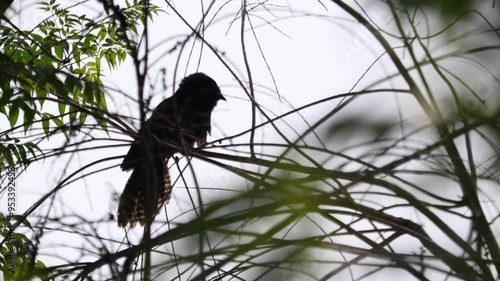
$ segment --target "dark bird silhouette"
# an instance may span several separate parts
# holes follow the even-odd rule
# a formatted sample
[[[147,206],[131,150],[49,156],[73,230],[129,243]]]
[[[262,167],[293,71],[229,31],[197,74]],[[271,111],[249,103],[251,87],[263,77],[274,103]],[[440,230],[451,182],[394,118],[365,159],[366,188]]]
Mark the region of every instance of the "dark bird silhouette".
[[[134,169],[120,198],[118,212],[118,226],[125,227],[129,224],[133,228],[138,222],[142,225],[152,221],[156,215],[160,212],[163,205],[168,203],[172,192],[172,188],[167,163],[169,157],[178,152],[187,152],[194,147],[195,143],[199,146],[206,143],[207,136],[211,131],[211,114],[219,100],[225,100],[216,82],[204,73],[194,73],[184,78],[181,82],[178,89],[173,96],[163,101],[156,107],[151,116],[145,123],[138,133],[138,137],[132,144],[121,165],[121,169],[125,171]]]

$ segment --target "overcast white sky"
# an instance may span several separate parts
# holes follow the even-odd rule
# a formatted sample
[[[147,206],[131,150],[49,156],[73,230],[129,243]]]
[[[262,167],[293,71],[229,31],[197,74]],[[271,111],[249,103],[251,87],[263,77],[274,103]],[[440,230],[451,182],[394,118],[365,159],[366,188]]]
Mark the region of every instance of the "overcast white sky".
[[[281,98],[288,101],[295,107],[335,94],[348,92],[361,80],[354,90],[360,90],[395,69],[385,58],[370,68],[374,61],[383,53],[382,49],[363,27],[355,23],[334,5],[325,0],[326,9],[317,1],[292,0],[267,2],[270,12],[260,8],[252,12],[251,23],[259,43],[257,45],[253,32],[248,29],[245,33],[247,51],[254,83],[274,90],[272,73]],[[250,127],[250,105],[247,98],[227,69],[218,60],[208,48],[204,46],[198,70],[197,65],[201,47],[199,40],[193,47],[192,56],[189,60],[185,51],[179,62],[176,85],[184,75],[199,71],[205,72],[218,82],[228,102],[220,102],[212,116],[213,127],[212,140],[244,131]],[[117,202],[113,196],[120,194],[130,174],[115,167],[71,184],[60,191],[56,198],[55,216],[63,215],[69,221],[82,222],[77,218],[70,218],[71,213],[94,221],[105,217],[109,213],[116,214]],[[34,163],[18,179],[18,212],[25,210],[60,181],[64,170],[66,176],[85,165],[101,158],[123,155],[129,150],[126,146],[113,149],[84,151],[72,156],[70,161],[65,157]],[[150,46],[159,45],[150,52],[150,82],[156,78],[162,68],[167,70],[167,81],[169,88],[166,92],[161,91],[160,83],[155,83],[156,90],[146,89],[146,93],[153,96],[151,106],[153,107],[172,93],[173,70],[177,60],[178,52],[165,55],[165,51],[177,43],[189,30],[175,14],[168,9],[164,1],[154,1],[167,12],[158,14],[150,26]],[[244,82],[248,79],[243,61],[240,39],[240,20],[231,25],[235,13],[240,7],[240,1],[228,1],[206,32],[205,39],[220,51],[225,53],[224,58]],[[371,120],[391,118],[397,123],[398,109],[405,120],[418,117],[421,113],[412,97],[400,97],[397,101],[393,94],[385,93],[357,100],[346,113],[340,115],[336,118],[345,118],[355,114],[370,116]],[[205,186],[238,190],[245,186],[242,180],[206,163],[195,161],[197,180]],[[106,73],[105,85],[116,88],[133,97],[137,97],[137,86],[132,64],[129,59],[117,69]],[[109,91],[108,104],[111,112],[138,117],[138,106],[118,92]],[[66,243],[75,245],[75,236],[60,234],[44,237],[44,248],[40,252],[61,255],[69,254],[66,246],[59,246]],[[25,29],[41,21],[46,15],[23,0],[15,2],[14,7],[27,7],[13,21]],[[257,100],[273,114],[280,114],[290,110],[289,106],[279,100],[277,94],[258,87]],[[190,209],[191,205],[185,189],[179,182],[168,208],[170,218]],[[175,1],[175,7],[193,25],[197,24],[201,14],[200,1]],[[389,14],[375,6],[366,5],[369,1],[360,1],[374,12],[369,12],[373,20],[381,24],[390,24]],[[120,240],[124,233],[114,223],[102,224],[98,232]],[[302,112],[307,120],[314,121],[321,117],[323,111],[336,104],[332,103],[325,106]],[[258,132],[258,138],[270,141],[280,137],[269,127]],[[287,119],[299,133],[307,127],[298,115]],[[42,147],[60,147],[65,143],[62,138],[54,137]],[[206,197],[214,199],[231,193],[207,192]],[[90,17],[93,6],[95,11],[101,8],[93,1],[89,1],[87,13]],[[102,168],[121,164],[121,158],[98,166]],[[282,128],[294,140],[291,130],[282,124]],[[212,18],[219,7],[217,3],[208,18]],[[244,135],[240,142],[248,142],[248,135]],[[108,142],[92,142],[89,147]],[[3,129],[6,123],[3,116],[0,121]],[[267,66],[262,57],[260,47],[267,60]],[[173,179],[179,173],[171,169]],[[41,215],[46,208],[41,208],[36,214]],[[125,140],[130,137],[113,135]],[[59,260],[47,257],[47,262]],[[142,230],[135,231],[138,238]],[[77,1],[67,1],[66,6]],[[191,47],[193,41],[189,41],[187,48]],[[1,202],[0,211],[6,205]],[[139,126],[137,121],[131,125]],[[206,7],[210,1],[204,1]],[[159,217],[164,219],[163,212]]]

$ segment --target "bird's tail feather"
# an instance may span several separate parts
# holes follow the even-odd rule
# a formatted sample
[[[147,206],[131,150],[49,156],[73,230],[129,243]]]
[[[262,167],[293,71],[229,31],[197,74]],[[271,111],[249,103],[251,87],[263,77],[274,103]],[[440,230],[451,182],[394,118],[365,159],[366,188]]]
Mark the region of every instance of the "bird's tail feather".
[[[138,222],[143,226],[146,222],[146,214],[144,202],[145,202],[145,190],[147,183],[151,181],[150,177],[155,176],[156,180],[152,181],[153,186],[157,186],[154,190],[151,198],[156,201],[156,209],[149,221],[152,221],[156,215],[160,212],[163,205],[168,203],[170,199],[172,191],[171,179],[166,161],[162,159],[157,159],[152,161],[152,172],[148,172],[144,166],[136,166],[131,175],[120,198],[118,212],[118,226],[125,228],[129,223],[131,228],[135,227]],[[151,202],[150,204],[155,204]]]

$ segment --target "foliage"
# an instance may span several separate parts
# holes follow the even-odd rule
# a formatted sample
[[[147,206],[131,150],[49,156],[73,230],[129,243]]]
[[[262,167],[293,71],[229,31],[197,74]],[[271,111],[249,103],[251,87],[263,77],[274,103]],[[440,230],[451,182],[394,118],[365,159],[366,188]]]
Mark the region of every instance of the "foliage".
[[[39,2],[39,8],[51,16],[31,30],[20,30],[15,26],[1,25],[0,47],[4,50],[0,54],[0,113],[7,117],[13,130],[20,122],[26,134],[34,123],[41,122],[46,138],[55,132],[49,129],[52,122],[56,130],[61,130],[66,136],[69,129],[74,130],[86,124],[87,116],[92,116],[105,131],[108,123],[104,120],[107,108],[106,95],[102,82],[103,70],[101,64],[104,60],[109,68],[114,69],[127,58],[127,46],[123,43],[121,32],[117,29],[114,18],[111,16],[95,21],[84,14],[80,15],[75,14],[68,8],[64,8],[54,0]],[[1,145],[8,149],[2,149],[1,153],[7,161],[0,164],[13,166],[14,162],[8,155],[15,155],[18,160],[26,160],[29,155],[35,156],[33,143]],[[137,26],[142,19],[141,7],[128,4],[122,15],[127,19],[130,30],[137,31]],[[43,108],[47,101],[57,103],[58,113]],[[1,133],[5,142],[8,138],[9,129]],[[151,9],[151,13],[157,13],[156,9]],[[137,44],[131,39],[132,44]]]
[[[21,30],[7,18],[3,16],[5,10],[11,5],[12,1],[2,3],[2,23],[0,30],[0,114],[6,117],[11,128],[3,129],[0,133],[0,168],[3,182],[16,180],[7,175],[7,167],[25,169],[35,160],[43,159],[46,155],[39,146],[42,141],[61,132],[68,138],[70,133],[92,122],[88,117],[92,117],[104,131],[108,130],[106,91],[103,82],[103,62],[111,69],[118,67],[127,57],[131,43],[134,47],[136,42],[130,39],[128,47],[122,42],[123,31],[118,30],[113,15],[108,15],[98,20],[92,19],[84,14],[77,14],[63,1],[48,0],[37,3],[39,9],[46,12],[47,18],[30,30]],[[5,280],[28,280],[35,276],[45,281],[49,276],[42,261],[36,259],[37,242],[18,231],[19,226],[25,226],[33,230],[25,216],[12,215],[7,218],[0,212],[0,233],[3,238],[0,249],[0,263]],[[127,20],[129,29],[137,33],[140,23],[144,21],[141,4],[135,1],[122,10],[122,14]],[[29,135],[40,136],[35,131],[41,128],[44,135],[33,142]],[[159,11],[154,5],[150,10],[149,18]],[[9,262],[10,253],[15,260],[15,271]],[[26,137],[24,142],[18,135],[20,128]],[[7,194],[7,188],[2,188],[2,193]]]
[[[15,227],[10,222],[19,220],[21,216],[10,216],[6,218],[3,214],[0,213],[0,234],[6,241],[5,246],[0,248],[0,267],[5,280],[30,280],[36,276],[42,280],[47,280],[49,276],[45,270],[46,268],[44,263],[32,256],[33,252],[36,247],[31,240],[25,235],[15,231]],[[21,222],[26,227],[31,228],[29,221],[25,220]]]
[[[18,225],[38,210],[25,228],[34,231],[36,239],[28,239],[17,231],[15,236],[29,248],[40,249],[39,235],[81,239],[64,249],[76,251],[79,255],[64,257],[59,265],[27,262],[28,256],[20,255],[20,263],[40,268],[41,279],[104,280],[334,280],[386,280],[389,274],[408,280],[498,280],[500,273],[498,186],[500,182],[500,108],[498,104],[499,74],[494,62],[499,56],[498,20],[483,14],[478,0],[450,7],[452,1],[378,1],[362,4],[336,0],[313,2],[326,10],[316,14],[272,1],[245,1],[235,9],[227,2],[200,3],[202,15],[194,20],[167,0],[168,16],[177,18],[187,26],[187,33],[161,41],[162,53],[154,58],[147,19],[160,10],[146,1],[125,1],[125,9],[111,1],[100,1],[99,11],[107,15],[98,21],[71,12],[54,1],[42,2],[41,7],[52,16],[32,31],[19,31],[12,24],[1,37],[4,48],[1,71],[3,112],[9,119],[12,131],[28,134],[39,121],[44,135],[38,141],[86,124],[89,133],[74,139],[72,148],[54,152],[40,149],[38,143],[25,142],[3,131],[0,147],[7,164],[28,163],[37,157],[56,158],[101,149],[108,151],[130,144],[121,138],[130,120],[108,109],[101,62],[113,70],[128,57],[133,61],[138,88],[134,100],[144,121],[149,101],[148,91],[155,95],[158,83],[167,90],[165,70],[153,72],[155,58],[176,57],[172,80],[183,76],[179,69],[187,56],[186,70],[204,63],[208,55],[237,83],[228,96],[229,105],[244,100],[251,118],[242,122],[242,111],[216,123],[223,128],[226,122],[238,122],[239,130],[169,162],[178,192],[148,232],[141,229],[117,233],[115,217],[107,213],[100,219],[82,217],[70,206],[54,203],[70,184],[85,183],[95,175],[100,176],[100,191],[112,165],[101,166],[122,156],[101,156],[64,176],[17,221]],[[338,91],[295,108],[285,99],[304,93],[281,93],[277,89],[287,83],[297,87],[312,81],[277,80],[263,41],[257,34],[263,26],[280,32],[280,22],[304,17],[324,21],[343,31],[364,30],[363,47],[374,52],[373,59],[346,92]],[[239,62],[223,51],[230,40],[209,40],[219,22],[228,23],[227,36],[238,23]],[[204,169],[233,180],[206,182],[199,180]],[[58,113],[44,111],[44,102],[57,103]],[[44,260],[44,252],[30,249],[33,258]],[[339,70],[334,82],[351,79]],[[275,87],[260,84],[266,74]],[[259,68],[254,51],[261,55],[264,67]],[[308,58],[315,55],[307,50],[300,54]],[[187,194],[184,201],[174,198],[179,194]],[[92,126],[87,116],[92,116],[98,125]],[[1,245],[4,258],[10,248]],[[71,212],[57,214],[58,207]],[[110,143],[101,144],[103,134]],[[327,65],[332,62],[325,58],[320,63]],[[258,138],[264,132],[274,136]],[[333,89],[332,81],[323,82]],[[255,19],[264,23],[257,27]]]

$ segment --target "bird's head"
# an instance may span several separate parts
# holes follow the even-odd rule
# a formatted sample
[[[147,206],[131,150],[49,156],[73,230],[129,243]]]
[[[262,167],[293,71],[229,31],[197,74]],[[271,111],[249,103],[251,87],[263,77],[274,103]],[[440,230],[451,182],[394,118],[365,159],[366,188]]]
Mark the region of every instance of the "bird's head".
[[[196,107],[200,108],[200,107],[212,110],[216,105],[219,100],[226,100],[224,96],[221,93],[220,89],[215,81],[210,77],[204,73],[198,72],[185,77],[181,82],[178,89],[177,94],[179,95],[178,99],[179,98],[190,104],[196,104]]]

